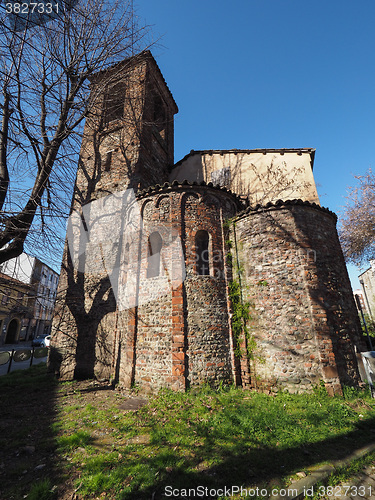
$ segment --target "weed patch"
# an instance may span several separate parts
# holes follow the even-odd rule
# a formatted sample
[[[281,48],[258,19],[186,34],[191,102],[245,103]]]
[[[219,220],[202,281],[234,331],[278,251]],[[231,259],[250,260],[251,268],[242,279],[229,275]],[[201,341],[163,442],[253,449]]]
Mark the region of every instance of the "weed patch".
[[[49,478],[38,481],[33,485],[32,485],[31,489],[27,497],[28,500],[52,500],[54,497],[53,487]]]
[[[86,431],[78,431],[70,435],[64,436],[58,436],[57,441],[58,446],[61,451],[71,451],[76,448],[80,447],[84,447],[90,444],[92,440],[91,434]]]

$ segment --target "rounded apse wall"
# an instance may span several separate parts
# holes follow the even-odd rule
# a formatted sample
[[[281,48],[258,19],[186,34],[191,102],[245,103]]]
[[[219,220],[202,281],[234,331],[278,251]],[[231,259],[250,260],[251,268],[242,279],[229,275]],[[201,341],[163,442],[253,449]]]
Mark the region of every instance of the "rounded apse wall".
[[[295,391],[309,390],[323,378],[329,391],[340,392],[343,383],[353,384],[359,380],[354,346],[361,351],[360,327],[351,287],[337,234],[335,214],[317,205],[299,200],[294,200],[248,209],[236,219],[235,228],[239,259],[244,270],[245,292],[249,301],[253,304],[252,315],[252,332],[257,344],[252,377],[253,386],[270,387],[281,385]]]
[[[144,263],[140,273],[139,289],[147,291],[154,299],[137,305],[136,318],[129,319],[129,325],[122,328],[124,338],[122,342],[124,350],[121,356],[120,379],[127,385],[134,382],[153,391],[165,386],[181,389],[208,381],[212,383],[233,380],[233,357],[231,351],[229,320],[229,304],[227,296],[225,258],[226,251],[223,230],[224,221],[233,216],[242,206],[238,198],[228,191],[205,184],[174,183],[147,189],[138,195],[143,224],[142,243],[137,247],[138,255],[133,255],[131,260]],[[152,241],[158,242],[159,253],[152,255]],[[153,272],[147,272],[151,258],[160,259],[153,263]],[[183,260],[184,276],[178,283],[181,266],[181,255]],[[181,254],[175,249],[177,239],[181,246]],[[152,293],[162,289],[164,293]],[[131,374],[128,366],[134,366]]]

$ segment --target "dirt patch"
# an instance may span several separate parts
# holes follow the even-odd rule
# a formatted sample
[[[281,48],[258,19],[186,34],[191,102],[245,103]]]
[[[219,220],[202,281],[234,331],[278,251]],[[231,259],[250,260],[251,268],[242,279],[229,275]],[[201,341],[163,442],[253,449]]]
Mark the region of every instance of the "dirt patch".
[[[147,404],[147,399],[142,398],[138,397],[131,397],[133,398],[128,398],[121,404],[119,406],[120,409],[130,411],[135,411],[141,408]]]

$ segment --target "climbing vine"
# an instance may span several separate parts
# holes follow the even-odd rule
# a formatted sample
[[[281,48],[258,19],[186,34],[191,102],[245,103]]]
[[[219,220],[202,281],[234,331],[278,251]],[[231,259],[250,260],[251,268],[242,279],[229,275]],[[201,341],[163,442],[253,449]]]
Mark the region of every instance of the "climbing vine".
[[[251,318],[250,310],[251,304],[248,302],[243,302],[242,297],[240,283],[233,279],[229,284],[229,294],[232,306],[232,330],[236,343],[235,354],[240,357],[244,355],[243,351],[241,348],[241,337],[243,333],[246,340],[246,356],[253,360],[253,352],[256,346],[255,340],[250,333],[248,326],[248,322]]]
[[[235,224],[233,221],[234,243],[230,240],[226,241],[227,248],[232,249],[234,246],[234,251],[236,254],[236,258],[234,263],[233,255],[230,250],[227,254],[227,264],[232,268],[233,272],[237,279],[233,277],[229,284],[229,295],[232,306],[232,318],[231,322],[233,335],[235,340],[235,354],[239,357],[245,355],[250,359],[254,358],[253,354],[256,346],[256,342],[249,330],[248,323],[251,318],[250,307],[251,309],[251,303],[243,300],[242,287],[242,279],[243,269],[240,265],[238,257],[236,240],[235,235]],[[246,352],[245,354],[241,346],[243,338],[243,334],[245,338]],[[227,227],[229,230],[229,225]]]

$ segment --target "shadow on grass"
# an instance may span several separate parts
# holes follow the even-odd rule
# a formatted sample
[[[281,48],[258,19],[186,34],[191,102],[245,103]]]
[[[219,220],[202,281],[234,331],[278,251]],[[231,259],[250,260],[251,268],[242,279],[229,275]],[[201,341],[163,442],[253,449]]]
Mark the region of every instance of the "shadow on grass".
[[[47,374],[45,365],[39,364],[27,370],[15,371],[0,378],[0,498],[8,500],[24,498],[30,491],[35,483],[42,482],[47,478],[52,485],[59,481],[58,474],[55,473],[55,442],[51,424],[54,420],[55,414],[56,381],[53,376]]]
[[[375,426],[375,418],[356,423],[354,431],[318,442],[307,443],[303,446],[280,449],[277,447],[259,446],[247,440],[247,445],[240,439],[204,436],[202,445],[190,450],[185,447],[183,453],[174,445],[162,442],[160,452],[155,452],[155,442],[144,446],[149,448],[151,456],[147,457],[148,451],[139,456],[131,453],[123,457],[114,466],[110,458],[104,457],[88,466],[85,473],[92,474],[101,488],[114,494],[111,498],[127,500],[133,499],[142,500],[157,500],[169,497],[180,499],[199,497],[217,499],[217,495],[209,495],[210,490],[224,490],[242,486],[248,489],[252,486],[266,487],[270,493],[273,486],[285,487],[287,483],[282,481],[299,471],[306,471],[323,462],[330,462],[343,459],[358,449],[375,440],[375,436],[371,431]],[[198,487],[207,488],[208,494],[198,495]],[[195,494],[186,495],[182,490],[196,489]],[[217,457],[216,463],[212,465],[212,457]],[[95,498],[84,494],[81,498]]]
[[[212,433],[191,418],[188,426],[183,422],[180,427],[181,437],[191,432],[196,438],[196,446],[178,445],[178,440],[169,444],[167,437],[163,442],[163,422],[155,422],[151,439],[139,444],[131,443],[124,448],[108,446],[108,452],[91,458],[87,455],[84,463],[80,463],[81,478],[96,477],[97,485],[92,485],[96,495],[84,495],[82,487],[77,498],[97,498],[99,491],[107,491],[106,498],[128,500],[156,500],[168,498],[166,493],[177,490],[201,487],[215,490],[236,487],[283,485],[281,478],[286,479],[297,471],[307,470],[322,462],[340,460],[367,444],[375,440],[375,417],[352,424],[355,429],[345,434],[297,447],[280,447],[274,438],[269,444],[261,443],[249,432],[243,431],[242,436],[226,435],[225,430]],[[30,370],[19,372],[0,378],[0,499],[19,500],[29,493],[35,483],[47,481],[46,492],[53,485],[63,485],[66,480],[61,456],[56,452],[56,435],[53,424],[56,420],[57,381],[46,373],[45,367],[37,366]],[[92,439],[82,431],[66,439],[65,448],[97,444]],[[236,426],[236,408],[223,408],[230,416],[230,425]],[[172,498],[194,498],[194,495],[184,496],[174,492]],[[315,425],[313,414],[305,425]],[[218,498],[211,495],[202,495],[198,498]],[[40,496],[34,498],[53,498]]]

